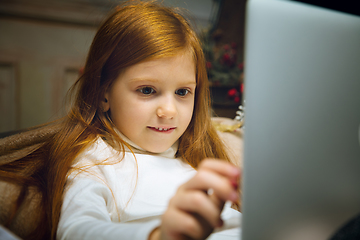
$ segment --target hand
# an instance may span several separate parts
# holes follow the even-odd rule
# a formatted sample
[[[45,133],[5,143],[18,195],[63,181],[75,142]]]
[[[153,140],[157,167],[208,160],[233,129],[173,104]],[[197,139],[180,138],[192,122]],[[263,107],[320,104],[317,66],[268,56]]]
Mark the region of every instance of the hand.
[[[198,168],[197,174],[187,182],[179,187],[174,197],[170,200],[168,208],[162,217],[162,225],[151,234],[150,239],[174,240],[185,239],[204,239],[210,235],[215,227],[220,227],[223,223],[220,217],[221,212],[226,201],[237,202],[239,198],[238,189],[238,182],[240,175],[240,170],[231,164],[223,161],[211,159],[207,159],[202,161]]]

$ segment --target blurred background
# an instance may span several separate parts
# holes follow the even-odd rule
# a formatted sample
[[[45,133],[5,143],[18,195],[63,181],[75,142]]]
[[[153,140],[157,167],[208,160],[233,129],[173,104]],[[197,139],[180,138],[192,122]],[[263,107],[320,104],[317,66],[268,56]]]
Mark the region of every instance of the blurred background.
[[[86,56],[93,38],[98,27],[110,11],[122,1],[116,0],[0,0],[0,132],[11,132],[37,125],[53,120],[66,114],[63,106],[66,93],[70,87],[78,77],[85,62]],[[206,64],[211,86],[213,114],[216,116],[233,118],[242,98],[243,43],[244,25],[245,0],[164,0],[163,4],[186,9],[203,42],[203,47],[207,60]]]

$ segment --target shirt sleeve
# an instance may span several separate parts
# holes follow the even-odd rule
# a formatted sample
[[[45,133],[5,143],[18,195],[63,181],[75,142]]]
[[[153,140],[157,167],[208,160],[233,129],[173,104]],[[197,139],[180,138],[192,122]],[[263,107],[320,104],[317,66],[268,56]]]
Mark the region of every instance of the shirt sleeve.
[[[111,211],[109,211],[112,207],[110,203],[114,201],[111,191],[105,184],[90,178],[85,178],[77,176],[75,181],[72,182],[65,193],[60,219],[57,231],[57,239],[63,240],[68,239],[96,239],[98,240],[105,239],[109,240],[114,239],[123,239],[146,240],[151,231],[160,225],[160,218],[154,218],[142,221],[143,222],[130,223],[114,222],[111,218]]]

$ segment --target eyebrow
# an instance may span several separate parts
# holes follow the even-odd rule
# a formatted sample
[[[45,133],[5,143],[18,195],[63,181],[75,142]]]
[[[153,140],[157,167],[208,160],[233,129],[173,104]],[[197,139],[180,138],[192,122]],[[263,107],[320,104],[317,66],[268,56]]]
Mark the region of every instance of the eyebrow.
[[[143,81],[156,82],[160,82],[159,80],[150,78],[134,78],[129,80],[131,81],[129,82],[139,82]],[[181,83],[185,85],[192,84],[196,85],[196,81],[190,80],[188,81]]]

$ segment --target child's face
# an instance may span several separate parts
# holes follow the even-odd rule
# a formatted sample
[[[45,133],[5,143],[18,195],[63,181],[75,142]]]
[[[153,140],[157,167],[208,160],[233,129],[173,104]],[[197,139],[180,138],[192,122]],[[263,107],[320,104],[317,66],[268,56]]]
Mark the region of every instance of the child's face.
[[[148,151],[156,153],[164,152],[176,142],[184,132],[188,126],[191,120],[193,112],[196,83],[195,66],[194,61],[190,53],[185,53],[170,57],[162,58],[143,62],[134,65],[127,68],[118,76],[110,90],[106,93],[105,98],[109,101],[103,105],[106,110],[110,109],[110,115],[113,122],[119,131],[140,147]]]

